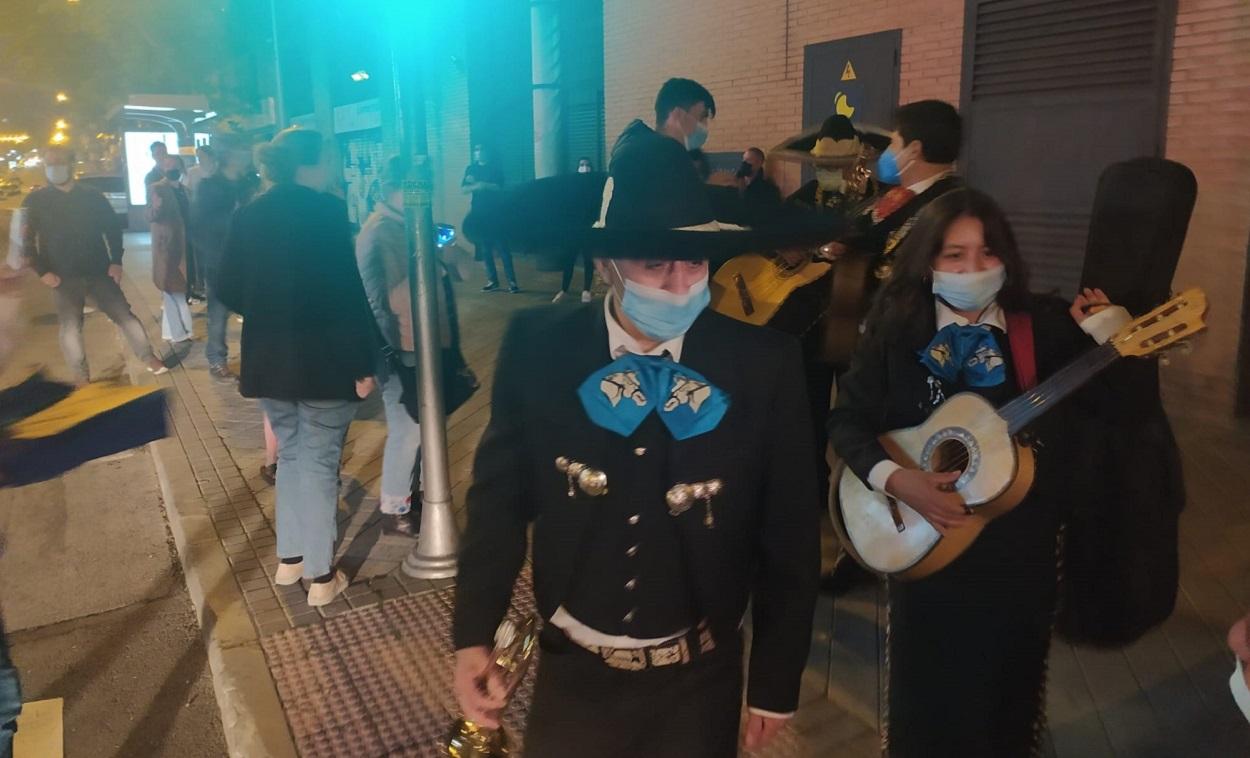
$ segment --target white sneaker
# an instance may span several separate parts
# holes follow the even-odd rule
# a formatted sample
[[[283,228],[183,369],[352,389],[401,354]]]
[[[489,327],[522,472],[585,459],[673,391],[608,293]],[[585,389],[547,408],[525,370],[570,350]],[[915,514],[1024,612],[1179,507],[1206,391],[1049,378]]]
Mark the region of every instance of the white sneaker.
[[[333,579],[329,582],[317,583],[312,583],[308,593],[308,605],[315,607],[323,606],[330,603],[349,586],[349,581],[344,573],[336,571]]]
[[[581,303],[590,303],[592,299],[592,293],[588,290],[583,290],[581,294]]]
[[[297,563],[279,563],[274,575],[274,583],[281,586],[288,586],[296,584],[300,581],[303,571],[303,561]]]
[[[567,294],[563,291],[559,291],[554,296],[551,301],[553,304],[558,303],[562,301]]]

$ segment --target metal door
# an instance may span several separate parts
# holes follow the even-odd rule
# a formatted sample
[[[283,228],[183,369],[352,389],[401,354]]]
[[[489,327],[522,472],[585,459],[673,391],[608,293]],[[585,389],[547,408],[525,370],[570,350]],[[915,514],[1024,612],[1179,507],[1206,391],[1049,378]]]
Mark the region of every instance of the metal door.
[[[805,126],[817,125],[834,113],[845,115],[857,124],[868,123],[888,128],[892,113],[898,103],[899,73],[899,53],[902,36],[901,29],[808,45],[804,49],[804,100],[803,121]]]

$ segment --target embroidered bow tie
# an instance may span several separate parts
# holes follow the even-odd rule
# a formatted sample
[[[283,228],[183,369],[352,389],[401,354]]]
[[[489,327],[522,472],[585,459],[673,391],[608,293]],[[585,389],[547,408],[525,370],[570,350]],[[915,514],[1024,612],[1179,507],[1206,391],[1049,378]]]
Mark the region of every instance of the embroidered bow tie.
[[[625,437],[631,436],[654,409],[674,439],[683,440],[714,430],[724,416],[729,406],[729,396],[708,382],[702,375],[665,357],[627,354],[591,374],[579,387],[578,395],[590,419],[597,425]]]
[[[874,203],[871,213],[873,223],[879,223],[887,217],[893,214],[905,205],[917,195],[910,190],[902,187],[894,187]]]
[[[983,325],[967,325],[949,324],[938,331],[927,347],[920,352],[920,360],[935,377],[947,382],[954,382],[961,378],[968,387],[986,387],[997,386],[1005,381],[1006,376],[1004,359],[996,337],[990,327]]]

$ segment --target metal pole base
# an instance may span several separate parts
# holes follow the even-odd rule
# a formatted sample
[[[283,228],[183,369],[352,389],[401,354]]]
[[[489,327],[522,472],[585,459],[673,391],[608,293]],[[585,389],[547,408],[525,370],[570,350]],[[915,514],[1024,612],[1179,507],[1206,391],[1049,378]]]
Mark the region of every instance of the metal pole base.
[[[422,507],[420,533],[416,549],[407,555],[401,567],[404,574],[417,579],[442,579],[455,577],[457,573],[457,560],[459,533],[450,501],[436,503],[425,501]]]

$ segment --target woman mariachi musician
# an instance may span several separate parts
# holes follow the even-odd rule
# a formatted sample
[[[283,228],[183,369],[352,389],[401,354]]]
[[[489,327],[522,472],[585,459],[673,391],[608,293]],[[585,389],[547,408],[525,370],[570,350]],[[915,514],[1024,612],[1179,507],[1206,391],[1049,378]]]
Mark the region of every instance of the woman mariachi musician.
[[[1101,290],[1085,290],[1070,304],[1029,293],[1027,272],[1003,212],[988,195],[962,188],[933,201],[899,251],[893,274],[876,295],[852,368],[841,380],[837,405],[830,415],[829,430],[834,449],[862,480],[913,507],[941,532],[962,525],[969,512],[952,486],[959,472],[937,473],[901,468],[889,459],[876,436],[884,431],[919,424],[946,398],[960,392],[975,392],[996,405],[1019,394],[1021,377],[1045,378],[1129,320],[1123,308],[1110,306]],[[888,701],[882,733],[890,756],[1025,756],[1035,750],[1043,721],[1045,672],[1059,579],[1057,559],[1066,487],[1081,486],[1083,473],[1066,454],[1061,430],[1112,402],[1095,383],[1029,429],[1038,449],[1036,484],[1021,506],[987,526],[978,542],[940,573],[909,583],[891,583],[887,657]]]

